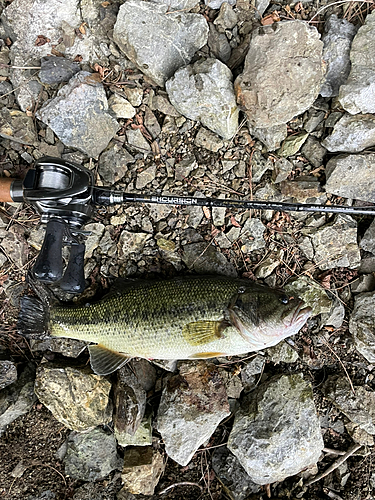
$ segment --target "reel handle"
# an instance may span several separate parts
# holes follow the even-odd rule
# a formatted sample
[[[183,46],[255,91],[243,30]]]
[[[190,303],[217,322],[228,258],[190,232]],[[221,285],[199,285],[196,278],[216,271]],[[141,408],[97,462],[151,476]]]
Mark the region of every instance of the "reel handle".
[[[84,243],[79,243],[71,246],[70,256],[68,264],[63,277],[59,283],[60,288],[65,291],[71,293],[77,294],[83,292],[85,288],[84,265],[84,261],[85,247]]]
[[[56,219],[50,219],[47,224],[44,241],[40,252],[33,268],[33,273],[36,278],[42,282],[49,283],[53,283],[61,279],[63,272],[62,247],[65,230],[65,223]]]

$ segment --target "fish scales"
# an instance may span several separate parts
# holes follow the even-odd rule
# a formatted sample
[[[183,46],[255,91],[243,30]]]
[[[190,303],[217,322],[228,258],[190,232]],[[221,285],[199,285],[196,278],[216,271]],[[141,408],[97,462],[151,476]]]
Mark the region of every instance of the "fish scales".
[[[232,297],[237,291],[239,287],[249,285],[246,280],[235,280],[223,277],[200,277],[199,280],[187,278],[152,282],[141,281],[127,284],[122,290],[109,295],[98,303],[80,307],[65,308],[59,307],[50,309],[51,335],[69,337],[99,343],[110,349],[134,356],[141,356],[149,358],[169,359],[178,358],[185,359],[197,352],[225,352],[250,350],[249,343],[240,336],[236,328],[228,326],[224,338],[209,342],[206,346],[193,346],[183,337],[182,332],[185,325],[202,321],[221,321]]]

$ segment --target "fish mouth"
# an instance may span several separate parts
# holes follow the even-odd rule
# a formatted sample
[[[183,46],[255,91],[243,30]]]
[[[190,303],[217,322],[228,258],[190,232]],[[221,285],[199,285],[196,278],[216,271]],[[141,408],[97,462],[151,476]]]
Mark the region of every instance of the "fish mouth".
[[[308,306],[304,307],[305,303],[302,301],[300,301],[295,310],[291,319],[290,324],[291,325],[293,325],[300,322],[305,322],[310,315],[311,317],[312,309],[312,308]]]

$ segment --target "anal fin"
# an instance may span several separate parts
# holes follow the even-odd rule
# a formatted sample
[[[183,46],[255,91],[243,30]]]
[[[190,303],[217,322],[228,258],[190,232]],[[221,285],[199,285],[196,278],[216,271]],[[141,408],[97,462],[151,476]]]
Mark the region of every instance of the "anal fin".
[[[183,336],[187,342],[191,345],[196,346],[206,344],[218,339],[222,337],[222,333],[229,324],[225,319],[217,321],[202,321],[192,322],[187,324],[183,327],[182,332]]]
[[[107,348],[100,344],[95,345],[89,345],[88,348],[90,355],[90,361],[91,367],[95,374],[104,376],[112,373],[120,368],[130,360],[130,357],[125,354],[120,353]]]
[[[189,356],[189,359],[207,359],[216,357],[227,356],[227,354],[220,352],[203,352],[199,353],[196,353],[192,355]]]

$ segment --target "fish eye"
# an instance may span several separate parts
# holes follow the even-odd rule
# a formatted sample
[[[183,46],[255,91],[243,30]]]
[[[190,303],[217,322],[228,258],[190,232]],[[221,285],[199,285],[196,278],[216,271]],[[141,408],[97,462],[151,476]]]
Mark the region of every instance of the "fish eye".
[[[245,293],[246,289],[246,287],[244,286],[240,286],[238,289],[238,293],[240,294]]]
[[[289,303],[289,297],[286,295],[284,295],[279,298],[281,299],[279,299],[282,304],[286,304],[285,305]]]

